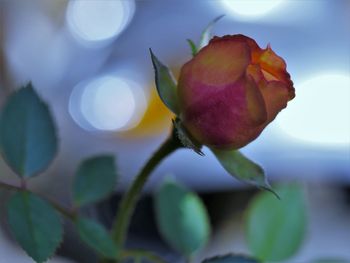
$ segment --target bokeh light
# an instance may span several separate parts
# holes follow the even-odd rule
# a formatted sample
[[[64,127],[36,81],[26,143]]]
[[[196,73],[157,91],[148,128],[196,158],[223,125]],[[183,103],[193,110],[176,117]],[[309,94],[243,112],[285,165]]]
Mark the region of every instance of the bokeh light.
[[[167,132],[170,130],[172,124],[172,120],[174,117],[173,113],[167,108],[161,100],[156,90],[156,86],[152,86],[150,92],[148,100],[148,106],[143,117],[137,126],[130,130],[129,129],[125,135],[129,135],[133,137],[151,137],[158,136],[162,133]]]
[[[103,42],[114,39],[117,36],[125,29],[134,14],[135,4],[134,0],[123,1],[115,0],[102,1],[98,0],[91,0],[87,1],[83,0],[77,0],[75,1],[69,1],[67,8],[66,18],[70,31],[80,39],[87,42]]]
[[[76,86],[71,95],[69,106],[70,113],[75,121],[83,128],[89,130],[114,131],[124,131],[135,127],[140,121],[145,111],[146,105],[146,100],[142,88],[135,82],[114,76],[110,75],[99,77],[87,82],[82,82]]]
[[[350,144],[350,78],[348,74],[334,73],[321,73],[300,84],[295,85],[297,90],[295,99],[289,102],[288,109],[281,112],[278,118],[278,123],[280,128],[289,135],[298,139],[310,142],[332,144]]]
[[[9,19],[0,35],[6,33],[6,37],[0,45],[0,49],[3,48],[4,55],[6,56],[7,66],[13,77],[16,86],[20,86],[24,83],[30,80],[38,86],[48,89],[54,86],[64,78],[69,61],[69,47],[61,33],[55,29],[55,25],[50,19],[42,10],[33,8],[33,12],[29,12],[24,16],[23,14],[9,15]],[[31,30],[28,29],[28,25],[31,25]],[[0,10],[0,16],[2,15]]]
[[[253,17],[259,17],[264,15],[274,9],[281,4],[284,0],[263,0],[265,1],[259,0],[221,0],[222,3],[226,10],[231,11],[232,13],[240,16],[252,18]]]

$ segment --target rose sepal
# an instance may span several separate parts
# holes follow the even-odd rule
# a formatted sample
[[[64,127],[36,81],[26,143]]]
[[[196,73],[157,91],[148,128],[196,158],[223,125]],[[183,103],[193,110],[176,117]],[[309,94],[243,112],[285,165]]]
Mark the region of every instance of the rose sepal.
[[[198,50],[198,51],[204,47],[209,44],[209,42],[213,36],[212,33],[213,28],[216,23],[222,18],[226,15],[220,15],[212,20],[203,31],[201,35],[199,43],[197,48]]]
[[[198,49],[195,43],[191,39],[187,39],[187,41],[190,47],[192,56],[194,57],[198,52]]]
[[[175,79],[170,69],[161,62],[154,54],[150,48],[150,52],[152,61],[155,73],[155,81],[158,94],[162,101],[166,106],[170,110],[176,115],[180,115],[180,109],[178,101],[177,88],[177,84]]]
[[[202,32],[200,38],[198,45],[195,44],[191,39],[187,39],[187,41],[191,49],[191,53],[193,57],[199,52],[199,50],[206,46],[209,42],[212,37],[213,37],[212,32],[214,26],[219,20],[225,16],[226,15],[220,15],[211,21],[205,28]]]
[[[201,151],[202,145],[198,142],[191,136],[183,125],[180,119],[181,118],[177,118],[173,120],[173,124],[176,132],[176,134],[182,145],[186,148],[192,149],[195,152],[201,156],[204,156],[204,153]]]
[[[278,195],[272,188],[269,183],[267,179],[263,168],[259,165],[250,160],[237,150],[226,150],[210,148],[213,153],[225,170],[231,175],[240,181],[253,185],[257,187],[268,191],[272,193],[279,199],[280,199]]]

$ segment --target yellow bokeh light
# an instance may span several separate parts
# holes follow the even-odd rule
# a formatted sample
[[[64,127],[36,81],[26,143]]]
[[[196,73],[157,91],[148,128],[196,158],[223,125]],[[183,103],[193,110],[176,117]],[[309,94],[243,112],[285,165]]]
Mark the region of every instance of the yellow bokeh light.
[[[156,90],[155,85],[151,89],[147,109],[143,117],[137,126],[123,134],[124,136],[141,137],[156,136],[170,129],[171,125],[171,121],[174,116],[171,112],[163,103],[159,97]]]

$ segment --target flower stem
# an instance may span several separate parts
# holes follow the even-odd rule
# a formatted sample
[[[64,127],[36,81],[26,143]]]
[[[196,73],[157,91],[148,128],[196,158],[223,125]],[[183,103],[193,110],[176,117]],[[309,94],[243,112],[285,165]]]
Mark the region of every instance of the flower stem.
[[[130,220],[135,208],[136,203],[143,187],[149,177],[151,173],[160,162],[166,157],[173,152],[182,147],[183,147],[176,135],[174,129],[171,135],[160,147],[148,161],[137,176],[128,190],[123,197],[118,210],[117,215],[114,221],[112,228],[112,236],[116,243],[118,248],[122,250],[126,238],[127,230],[129,226]]]

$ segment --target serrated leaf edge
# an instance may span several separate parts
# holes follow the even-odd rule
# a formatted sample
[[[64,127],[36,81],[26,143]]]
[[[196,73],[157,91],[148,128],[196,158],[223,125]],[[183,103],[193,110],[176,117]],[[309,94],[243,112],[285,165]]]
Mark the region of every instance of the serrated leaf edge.
[[[20,248],[24,251],[26,255],[35,261],[35,262],[40,263],[46,262],[54,257],[58,249],[62,246],[64,239],[64,230],[63,225],[64,219],[63,221],[61,213],[46,200],[32,192],[28,192],[26,193],[31,194],[43,201],[54,210],[57,215],[59,219],[62,229],[61,234],[59,238],[58,243],[51,256],[49,256],[45,259],[42,261],[37,261],[31,257],[28,253],[17,240],[15,236],[12,231],[11,229],[11,231],[12,237],[13,235]]]
[[[1,126],[3,110],[4,110],[7,104],[9,99],[14,96],[24,90],[22,89],[27,89],[31,90],[38,100],[38,102],[44,106],[47,110],[50,118],[52,120],[51,124],[53,125],[54,137],[56,141],[57,142],[59,141],[59,137],[57,131],[57,129],[54,117],[48,103],[45,102],[39,95],[34,88],[31,81],[27,83],[20,88],[11,93],[9,98],[6,101],[3,108],[1,109],[0,118],[0,126]],[[11,163],[9,161],[4,153],[3,148],[0,144],[0,149],[2,158],[4,159],[8,167],[10,167],[12,171],[21,178],[26,179],[28,179],[37,176],[47,170],[54,161],[57,156],[57,154],[59,150],[59,144],[60,143],[56,143],[55,148],[55,150],[53,154],[53,158],[46,164],[46,166],[41,169],[30,175],[26,174],[24,170],[25,165],[26,161],[24,157],[23,163],[21,166],[22,169],[18,170],[12,167]],[[27,145],[27,143],[24,144]],[[28,147],[23,147],[26,148]]]

